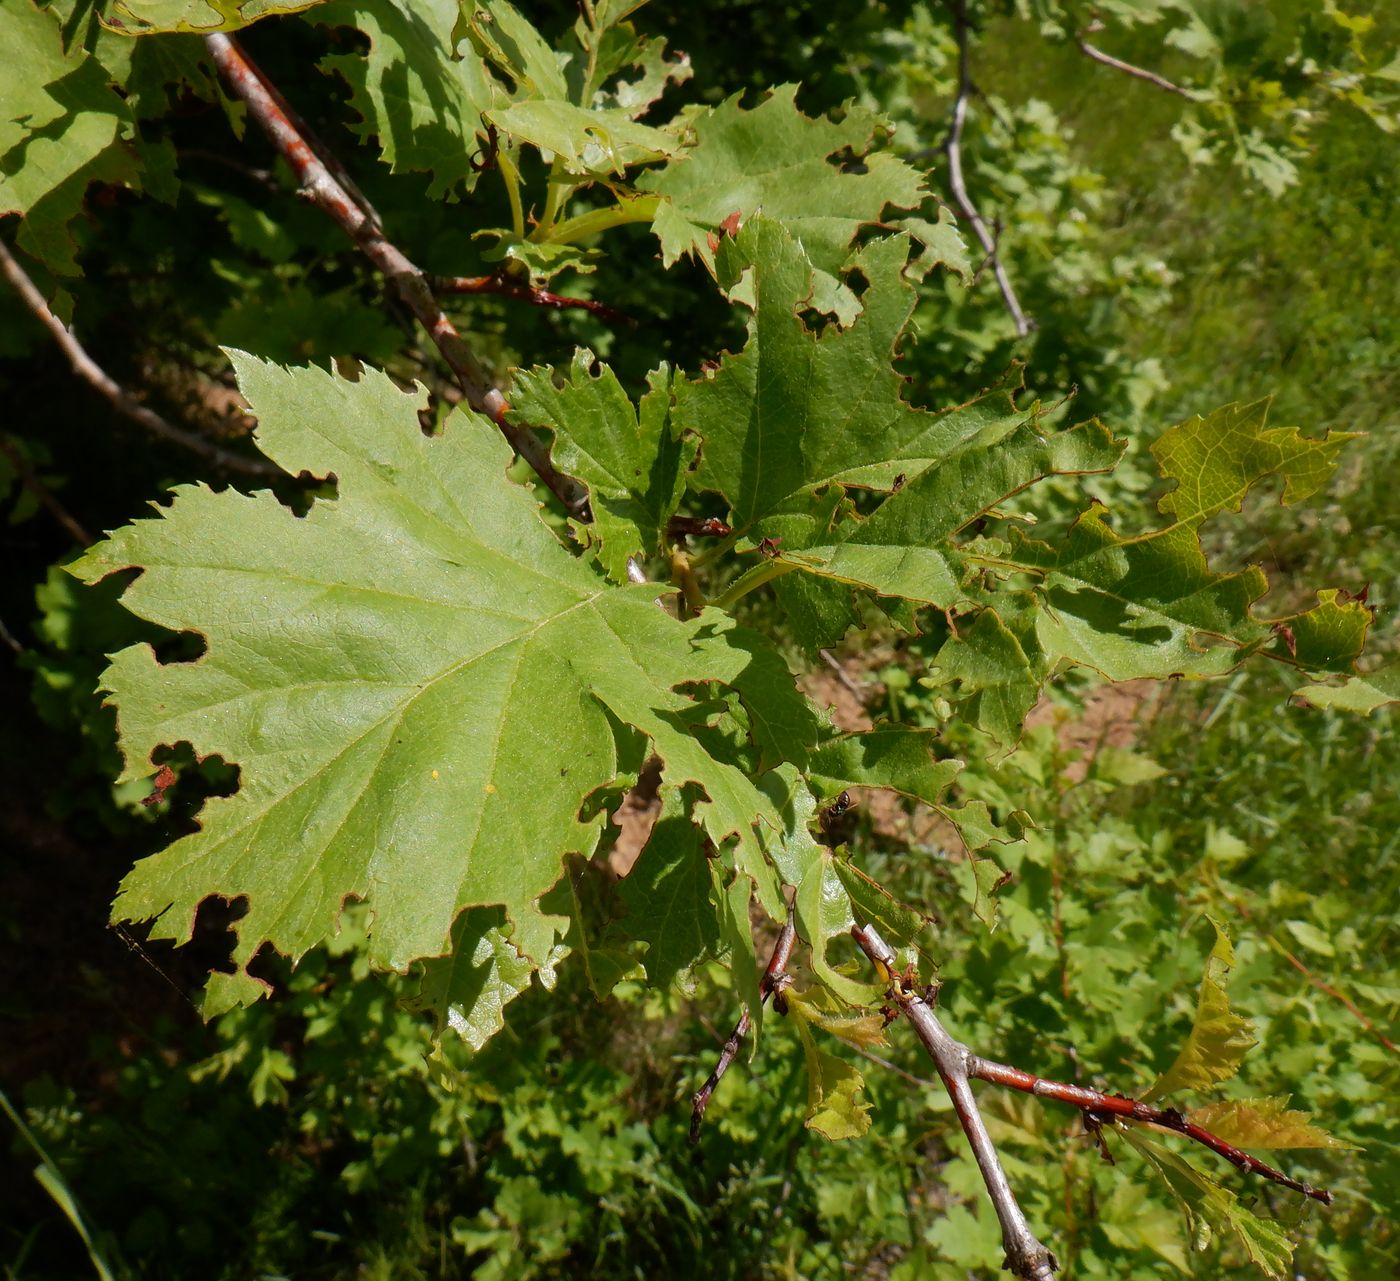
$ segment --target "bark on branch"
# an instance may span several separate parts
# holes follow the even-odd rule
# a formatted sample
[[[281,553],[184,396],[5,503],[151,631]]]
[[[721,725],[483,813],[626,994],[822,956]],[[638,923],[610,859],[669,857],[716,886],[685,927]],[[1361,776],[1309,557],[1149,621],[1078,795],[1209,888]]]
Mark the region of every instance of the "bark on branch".
[[[890,986],[890,995],[907,1018],[935,1064],[970,1143],[1002,1227],[1007,1268],[1018,1278],[1047,1281],[1057,1265],[1052,1254],[1035,1239],[1010,1189],[968,1083],[973,1079],[988,1081],[1039,1097],[1054,1099],[1081,1109],[1088,1127],[1116,1120],[1152,1126],[1178,1133],[1206,1147],[1245,1172],[1259,1176],[1325,1204],[1331,1204],[1333,1195],[1277,1170],[1193,1122],[1176,1108],[1162,1108],[1081,1086],[1042,1079],[1027,1071],[980,1057],[945,1031],[925,993],[893,972],[896,956],[871,925],[854,927],[851,934]]]
[[[962,164],[961,145],[969,98],[974,91],[971,75],[968,39],[969,26],[965,0],[952,0],[955,32],[958,47],[959,85],[945,148],[948,159],[950,189],[959,208],[972,227],[986,255],[986,264],[990,265],[1018,337],[1026,337],[1035,326],[1034,321],[1026,316],[998,254],[997,241],[974,205],[967,190]]]
[[[93,359],[70,329],[52,312],[42,294],[4,243],[0,240],[0,270],[28,308],[54,339],[67,357],[74,372],[107,400],[114,410],[154,436],[201,455],[225,471],[260,477],[282,476],[281,469],[263,460],[245,457],[227,450],[200,436],[173,425],[158,413],[136,400]]]
[[[333,219],[396,288],[404,302],[432,337],[472,408],[491,418],[514,450],[523,457],[571,514],[587,520],[587,495],[572,480],[553,468],[546,445],[532,431],[508,421],[509,406],[503,394],[491,381],[464,338],[443,311],[424,272],[388,239],[371,206],[336,175],[345,171],[325,163],[326,148],[286,110],[280,96],[232,38],[221,33],[205,36],[206,46],[233,94],[243,101],[293,171],[307,197]]]
[[[1081,37],[1077,42],[1080,49],[1086,56],[1106,66],[1151,84],[1160,89],[1186,98],[1191,101],[1197,101],[1197,95],[1154,72],[1119,59],[1099,49]],[[1103,30],[1103,23],[1095,21],[1085,29],[1090,34]]]
[[[1006,1269],[1022,1281],[1051,1281],[1058,1265],[1052,1253],[1037,1239],[1015,1197],[970,1086],[970,1065],[975,1059],[967,1047],[953,1038],[943,1027],[930,1004],[918,990],[894,977],[895,953],[871,925],[853,927],[851,934],[884,979],[891,981],[890,992],[933,1061],[973,1151],[1002,1230]]]
[[[703,1116],[712,1095],[735,1058],[751,1024],[750,1011],[745,1009],[722,1048],[718,1062],[702,1087],[694,1096],[689,1138],[691,1144],[698,1144]],[[796,940],[795,916],[791,911],[775,945],[760,985],[760,999],[763,1004],[787,982],[787,968]]]

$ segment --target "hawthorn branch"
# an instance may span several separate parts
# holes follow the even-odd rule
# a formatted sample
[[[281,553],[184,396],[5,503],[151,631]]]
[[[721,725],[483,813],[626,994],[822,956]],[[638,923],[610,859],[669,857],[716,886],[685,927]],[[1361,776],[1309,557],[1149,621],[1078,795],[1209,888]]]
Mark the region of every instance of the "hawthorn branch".
[[[205,44],[231,92],[243,101],[298,178],[303,194],[341,227],[371,263],[393,283],[404,302],[431,336],[472,408],[492,419],[512,448],[529,463],[539,477],[572,515],[581,520],[590,519],[586,492],[552,466],[547,447],[532,430],[509,421],[510,406],[501,391],[492,382],[464,338],[443,311],[424,272],[388,239],[374,212],[352,194],[320,156],[325,149],[289,116],[272,88],[231,37],[220,33],[205,36]]]
[[[851,934],[884,979],[891,981],[890,992],[933,1061],[971,1147],[1002,1229],[1005,1268],[1022,1281],[1051,1281],[1058,1265],[1052,1253],[1037,1239],[1015,1197],[970,1086],[970,1065],[975,1059],[966,1046],[952,1038],[921,993],[893,976],[891,967],[896,963],[895,953],[871,925],[853,927]]]
[[[1160,89],[1186,98],[1191,101],[1198,100],[1193,92],[1178,85],[1157,73],[1119,59],[1099,49],[1082,37],[1077,41],[1079,49],[1089,58],[1118,71],[1151,84]],[[1103,30],[1103,22],[1095,21],[1086,28],[1086,35]]]
[[[700,1090],[693,1097],[689,1141],[693,1145],[698,1143],[704,1114],[712,1095],[735,1058],[751,1024],[750,1011],[745,1009],[723,1046],[715,1067]],[[760,1002],[765,1003],[788,982],[787,968],[796,940],[795,915],[790,911],[786,922],[775,944],[760,985]]]
[[[4,434],[0,432],[0,451],[9,461],[21,483],[80,546],[88,546],[94,541],[91,535],[82,525],[57,499],[39,477],[26,457]]]
[[[967,189],[962,164],[961,145],[969,98],[974,91],[970,70],[966,0],[951,0],[958,48],[959,86],[953,109],[952,121],[944,148],[948,160],[950,189],[959,208],[972,227],[986,255],[986,264],[990,265],[1018,337],[1025,338],[1035,326],[1034,321],[1026,316],[999,256],[997,242],[973,203]]]
[[[92,358],[73,333],[52,311],[42,294],[5,244],[0,240],[0,270],[28,308],[50,334],[67,357],[74,372],[106,399],[115,411],[157,437],[201,455],[226,471],[261,477],[282,476],[282,470],[271,463],[260,459],[248,458],[224,449],[205,438],[169,423],[164,417],[132,397]]]
[[[969,1140],[1002,1227],[1007,1269],[1028,1281],[1047,1281],[1057,1266],[1053,1256],[1035,1239],[1010,1189],[970,1088],[970,1079],[983,1080],[1038,1097],[1054,1099],[1081,1109],[1087,1127],[1097,1127],[1109,1119],[1157,1127],[1185,1136],[1221,1156],[1243,1172],[1256,1175],[1325,1204],[1332,1204],[1332,1194],[1281,1172],[1194,1123],[1176,1108],[1163,1108],[1078,1085],[1047,1080],[1021,1069],[980,1057],[946,1031],[922,991],[891,972],[896,956],[871,925],[853,927],[852,936],[890,985],[890,996],[900,1007],[933,1060]]]
[[[1324,1204],[1332,1204],[1332,1194],[1289,1176],[1246,1153],[1191,1121],[1176,1108],[1159,1108],[1121,1096],[1106,1094],[1086,1087],[1043,1079],[1020,1069],[969,1054],[968,1071],[970,1076],[1044,1098],[1050,1098],[1079,1108],[1090,1121],[1101,1121],[1111,1117],[1159,1127],[1185,1136],[1213,1151],[1246,1173],[1255,1174]]]
[[[576,309],[586,310],[610,325],[635,325],[635,321],[624,313],[592,299],[570,297],[510,280],[499,272],[482,276],[428,276],[430,286],[436,294],[489,294],[503,296],[553,310]]]

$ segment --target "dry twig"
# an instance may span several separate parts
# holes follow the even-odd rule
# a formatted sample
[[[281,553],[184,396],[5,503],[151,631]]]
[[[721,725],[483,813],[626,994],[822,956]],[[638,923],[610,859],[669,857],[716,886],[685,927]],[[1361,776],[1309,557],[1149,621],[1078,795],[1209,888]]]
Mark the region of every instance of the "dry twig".
[[[1123,61],[1097,48],[1081,37],[1077,43],[1082,52],[1093,60],[1118,71],[1151,84],[1160,89],[1196,101],[1196,94],[1176,84],[1157,73]],[[1103,30],[1103,23],[1095,21],[1086,28],[1087,33],[1091,34]]]
[[[698,1144],[704,1113],[712,1095],[734,1059],[751,1024],[750,1011],[745,1009],[722,1048],[718,1062],[704,1084],[692,1099],[692,1116],[689,1136],[691,1144]],[[776,942],[760,986],[760,1000],[764,1003],[788,981],[786,971],[796,939],[795,918],[790,911],[789,916]]]
[[[950,188],[960,210],[968,220],[983,248],[1019,337],[1026,337],[1035,326],[1033,321],[1026,316],[998,254],[996,240],[974,205],[967,190],[962,164],[961,145],[969,98],[974,90],[970,70],[966,0],[951,0],[952,4],[959,55],[959,87],[953,110],[952,122],[944,149],[948,158]]]
[[[153,410],[137,401],[97,364],[67,326],[52,312],[43,296],[5,244],[0,240],[0,269],[29,309],[50,333],[68,358],[74,372],[107,399],[114,409],[155,436],[202,455],[226,471],[261,477],[281,476],[283,470],[264,460],[249,458],[228,451],[202,437],[175,426]]]

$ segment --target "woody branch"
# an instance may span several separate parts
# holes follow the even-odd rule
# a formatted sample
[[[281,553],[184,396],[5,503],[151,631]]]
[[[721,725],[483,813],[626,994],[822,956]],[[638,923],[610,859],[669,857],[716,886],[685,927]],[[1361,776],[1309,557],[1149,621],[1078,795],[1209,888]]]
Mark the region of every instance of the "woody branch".
[[[1018,1277],[1042,1281],[1053,1273],[1054,1259],[1033,1236],[1011,1192],[969,1086],[970,1079],[984,1080],[1039,1097],[1057,1100],[1081,1109],[1087,1124],[1096,1125],[1111,1120],[1148,1125],[1178,1133],[1211,1150],[1241,1170],[1263,1178],[1325,1204],[1332,1203],[1332,1194],[1277,1170],[1197,1124],[1175,1108],[1160,1108],[1122,1096],[1036,1076],[1028,1071],[978,1056],[945,1030],[923,992],[891,971],[896,956],[871,925],[853,928],[852,935],[890,985],[890,992],[934,1061],[976,1157],[1003,1229],[1008,1268]]]
[[[204,41],[230,90],[241,99],[295,173],[305,195],[342,227],[363,253],[393,283],[408,307],[432,337],[472,408],[492,419],[513,449],[524,458],[570,513],[582,518],[587,510],[587,495],[579,486],[554,468],[546,446],[533,431],[509,421],[509,405],[500,389],[493,384],[467,342],[443,311],[424,272],[388,238],[368,202],[353,193],[325,161],[326,148],[290,115],[279,95],[231,36],[211,33]]]

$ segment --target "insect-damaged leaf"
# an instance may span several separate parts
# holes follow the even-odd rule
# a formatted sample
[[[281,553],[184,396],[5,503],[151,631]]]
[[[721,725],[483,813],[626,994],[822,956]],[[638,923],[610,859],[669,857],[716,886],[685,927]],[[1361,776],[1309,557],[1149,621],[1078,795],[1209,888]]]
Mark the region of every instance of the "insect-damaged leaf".
[[[129,566],[144,570],[122,598],[141,617],[173,629],[198,631],[208,648],[198,662],[161,664],[146,644],[120,651],[103,680],[117,702],[127,778],[153,774],[155,749],[183,741],[240,767],[238,791],[206,803],[198,830],[138,865],[123,884],[115,912],[127,920],[162,916],[159,936],[187,939],[197,905],[208,895],[249,898],[222,1000],[255,998],[263,989],[243,969],[264,942],[296,958],[331,934],[347,897],[368,900],[375,916],[368,949],[373,963],[394,968],[448,952],[450,925],[467,906],[504,904],[521,938],[539,937],[537,900],[556,881],[566,851],[592,852],[601,820],[578,818],[584,799],[618,775],[612,717],[645,733],[665,763],[664,785],[701,784],[696,816],[717,846],[734,837],[741,865],[766,866],[753,824],[781,825],[771,803],[737,762],[715,760],[689,730],[707,711],[674,687],[688,681],[735,683],[767,643],[749,633],[737,649],[733,621],[713,612],[682,624],[655,607],[656,587],[614,587],[563,547],[540,520],[532,494],[503,479],[510,452],[486,421],[458,410],[440,438],[424,437],[416,417],[419,398],[369,370],[354,384],[313,368],[287,371],[237,353],[241,386],[260,417],[259,444],[289,471],[336,476],[338,493],[299,518],[273,497],[180,486],[170,507],[92,547],[73,569],[88,582]]]

